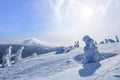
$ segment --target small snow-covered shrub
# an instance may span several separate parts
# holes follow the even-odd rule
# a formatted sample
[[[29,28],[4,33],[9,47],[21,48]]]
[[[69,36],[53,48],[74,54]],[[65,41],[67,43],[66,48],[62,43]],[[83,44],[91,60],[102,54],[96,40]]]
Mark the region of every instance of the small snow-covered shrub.
[[[108,39],[108,42],[110,43],[114,43],[116,42],[112,39]]]
[[[33,52],[31,56],[32,58],[37,57],[37,53],[35,52],[34,53]]]
[[[100,41],[99,45],[100,44],[105,44],[105,42],[104,41]]]
[[[65,50],[64,47],[57,47],[56,50],[56,54],[64,53]]]

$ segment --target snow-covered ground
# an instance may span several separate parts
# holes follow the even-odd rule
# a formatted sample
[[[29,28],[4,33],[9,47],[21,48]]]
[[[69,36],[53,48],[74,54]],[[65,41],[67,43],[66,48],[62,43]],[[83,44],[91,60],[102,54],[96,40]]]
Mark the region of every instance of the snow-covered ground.
[[[24,61],[18,64],[13,64],[13,66],[8,67],[4,68],[0,68],[0,80],[120,80],[120,43],[115,43],[111,44],[106,44],[98,45],[99,52],[103,55],[104,55],[104,59],[99,62],[97,62],[86,64],[81,64],[81,60],[83,52],[82,48],[78,48],[68,53],[59,54],[55,54],[55,52],[53,52],[37,56],[37,57],[30,58],[32,57],[29,57],[22,60]]]

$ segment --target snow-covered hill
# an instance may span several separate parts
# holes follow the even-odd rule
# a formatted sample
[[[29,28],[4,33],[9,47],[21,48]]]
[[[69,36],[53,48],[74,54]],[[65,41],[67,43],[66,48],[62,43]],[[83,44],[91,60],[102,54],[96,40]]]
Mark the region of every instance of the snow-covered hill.
[[[46,42],[40,40],[36,38],[31,38],[29,39],[28,39],[24,41],[23,42],[24,45],[29,45],[42,46],[46,46]]]
[[[32,58],[31,57],[25,58],[24,58],[22,63],[18,64],[12,64],[14,65],[6,68],[0,68],[0,80],[120,80],[120,43],[114,43],[112,44],[106,44],[98,45],[99,52],[100,52],[102,56],[103,54],[105,58],[99,62],[97,62],[86,64],[81,64],[81,57],[83,53],[83,52],[82,48],[79,48],[72,51],[68,53],[59,54],[55,54],[55,52],[53,52],[46,54],[40,55],[36,57]]]
[[[25,40],[21,43],[24,45],[27,45],[38,46],[51,47],[55,47],[59,45],[55,45],[55,43],[45,41],[35,38],[30,38]]]

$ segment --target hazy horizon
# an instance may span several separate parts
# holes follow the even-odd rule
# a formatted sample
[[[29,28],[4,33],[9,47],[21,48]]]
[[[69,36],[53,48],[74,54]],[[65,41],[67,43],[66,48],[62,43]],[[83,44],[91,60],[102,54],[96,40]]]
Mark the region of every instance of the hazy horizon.
[[[62,45],[73,45],[75,41],[80,41],[80,44],[83,44],[82,39],[83,35],[89,35],[95,40],[98,42],[102,40],[104,40],[104,38],[110,38],[115,39],[115,35],[117,35],[120,39],[120,31],[119,33],[120,27],[120,8],[120,0],[22,0],[18,1],[14,0],[10,1],[11,0],[1,0],[0,3],[0,37],[1,35],[0,43],[18,43],[29,38],[33,38],[34,37],[40,39],[40,40],[58,44],[58,43]]]

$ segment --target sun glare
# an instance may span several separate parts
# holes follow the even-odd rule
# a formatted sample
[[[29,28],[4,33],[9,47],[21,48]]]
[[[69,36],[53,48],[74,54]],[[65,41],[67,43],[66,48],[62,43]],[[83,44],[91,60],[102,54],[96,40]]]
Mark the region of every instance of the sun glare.
[[[93,9],[91,7],[85,6],[81,9],[83,10],[81,11],[83,19],[87,20],[91,18],[93,15]]]

